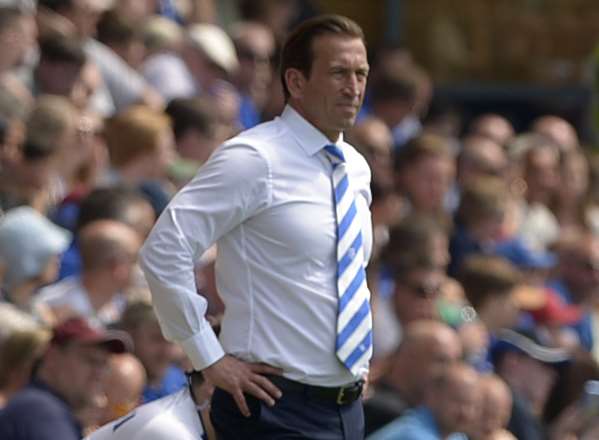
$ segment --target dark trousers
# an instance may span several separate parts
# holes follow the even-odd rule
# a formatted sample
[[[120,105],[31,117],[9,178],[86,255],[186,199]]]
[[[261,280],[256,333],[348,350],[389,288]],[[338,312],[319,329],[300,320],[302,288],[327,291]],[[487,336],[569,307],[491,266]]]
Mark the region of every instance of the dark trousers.
[[[251,414],[249,418],[244,417],[239,411],[235,402],[231,395],[224,391],[217,388],[213,395],[211,405],[211,420],[216,431],[218,440],[269,440],[273,439],[282,440],[364,440],[364,419],[362,401],[359,399],[350,404],[340,406],[333,402],[321,400],[317,398],[294,392],[284,392],[282,398],[277,400],[275,406],[270,407],[261,401],[251,396],[245,395]]]

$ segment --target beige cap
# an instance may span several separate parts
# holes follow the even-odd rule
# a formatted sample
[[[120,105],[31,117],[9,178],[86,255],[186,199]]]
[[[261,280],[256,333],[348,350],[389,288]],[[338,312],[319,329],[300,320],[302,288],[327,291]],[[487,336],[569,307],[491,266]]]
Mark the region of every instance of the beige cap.
[[[234,73],[238,67],[238,61],[234,45],[230,38],[220,27],[210,24],[197,24],[189,27],[188,34],[192,45],[204,52],[210,60],[230,74]]]

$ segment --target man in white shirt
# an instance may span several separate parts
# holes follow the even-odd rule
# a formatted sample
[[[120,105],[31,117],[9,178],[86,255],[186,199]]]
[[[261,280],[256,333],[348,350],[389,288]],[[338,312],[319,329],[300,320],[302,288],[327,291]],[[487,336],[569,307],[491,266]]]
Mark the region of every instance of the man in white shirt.
[[[281,71],[287,105],[280,117],[244,132],[220,146],[189,184],[172,201],[158,221],[141,251],[141,264],[153,294],[153,301],[165,336],[181,345],[195,368],[217,387],[212,400],[211,418],[220,439],[254,438],[271,439],[292,436],[314,439],[362,439],[364,430],[361,389],[372,351],[372,323],[364,267],[369,258],[372,241],[370,211],[370,171],[364,158],[343,140],[342,132],[352,126],[363,99],[369,67],[361,28],[351,20],[337,16],[320,16],[303,23],[290,35],[283,49]],[[193,273],[194,263],[215,241],[219,247],[216,265],[217,285],[225,307],[219,342],[205,317],[207,301],[197,294]]]

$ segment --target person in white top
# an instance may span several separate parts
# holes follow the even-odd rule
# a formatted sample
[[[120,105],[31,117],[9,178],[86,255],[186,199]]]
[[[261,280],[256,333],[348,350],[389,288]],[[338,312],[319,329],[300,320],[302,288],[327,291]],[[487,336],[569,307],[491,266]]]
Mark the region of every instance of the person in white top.
[[[213,396],[211,418],[220,439],[253,438],[267,439],[298,435],[313,439],[327,438],[350,439],[363,438],[362,382],[372,350],[369,295],[364,276],[364,266],[370,256],[372,242],[370,210],[370,170],[364,158],[343,139],[343,131],[352,126],[362,102],[369,68],[362,32],[358,25],[345,17],[326,15],[304,22],[290,35],[283,49],[281,73],[288,102],[281,116],[238,135],[220,146],[188,185],[177,194],[158,220],[140,252],[140,261],[152,293],[154,305],[165,336],[181,345],[196,369],[218,388]],[[213,243],[217,243],[216,279],[225,310],[219,341],[205,318],[207,301],[196,293],[193,271],[195,262]]]

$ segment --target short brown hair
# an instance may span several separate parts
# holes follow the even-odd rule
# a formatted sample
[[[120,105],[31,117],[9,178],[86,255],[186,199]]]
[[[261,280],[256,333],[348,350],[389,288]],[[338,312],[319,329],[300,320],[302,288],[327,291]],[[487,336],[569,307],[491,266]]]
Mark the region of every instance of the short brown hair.
[[[170,128],[170,119],[163,113],[141,105],[136,105],[108,120],[106,124],[104,133],[110,157],[110,162],[117,167],[127,165],[141,156],[155,152],[159,146],[160,136],[164,130]]]
[[[486,255],[474,255],[465,260],[458,275],[458,280],[462,284],[466,296],[471,305],[476,309],[483,305],[490,297],[499,294],[508,294],[522,281],[522,275],[518,269],[507,260],[501,257]]]
[[[285,73],[287,69],[292,68],[299,69],[307,78],[310,74],[314,57],[312,45],[315,38],[327,34],[332,34],[358,38],[364,41],[364,35],[360,26],[352,20],[343,16],[331,14],[321,15],[305,21],[292,31],[285,41],[281,54],[280,65],[280,72],[283,89],[286,101],[290,96],[285,80]]]
[[[402,172],[405,168],[413,164],[426,157],[443,157],[449,160],[453,159],[451,148],[447,139],[438,135],[429,133],[425,133],[410,140],[399,152],[396,156],[394,164],[394,171],[398,173]]]
[[[456,217],[459,223],[467,227],[473,226],[483,221],[504,216],[508,208],[508,204],[510,196],[509,190],[505,182],[498,178],[492,177],[481,177],[469,183],[464,187],[461,198]]]

